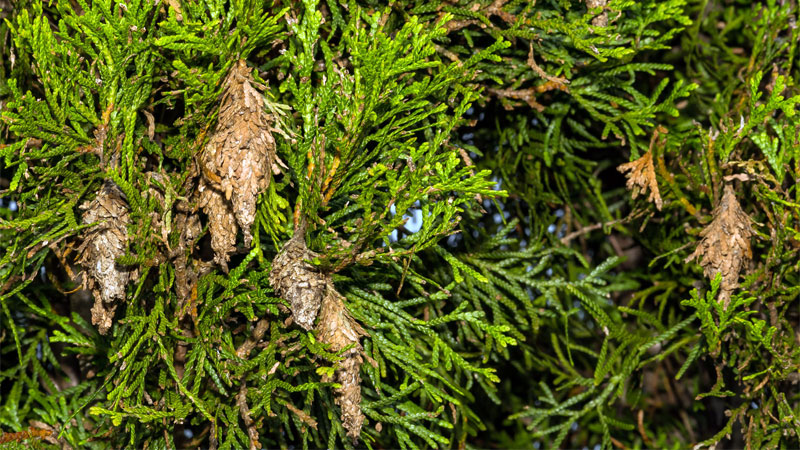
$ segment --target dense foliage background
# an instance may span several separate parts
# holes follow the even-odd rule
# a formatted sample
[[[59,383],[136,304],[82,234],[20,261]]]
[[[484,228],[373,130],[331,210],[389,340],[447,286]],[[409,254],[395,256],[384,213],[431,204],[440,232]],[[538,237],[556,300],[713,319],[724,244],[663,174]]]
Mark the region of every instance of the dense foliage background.
[[[800,447],[800,188],[797,1],[689,0],[297,1],[1,1],[0,11],[0,447],[149,448],[556,448]]]

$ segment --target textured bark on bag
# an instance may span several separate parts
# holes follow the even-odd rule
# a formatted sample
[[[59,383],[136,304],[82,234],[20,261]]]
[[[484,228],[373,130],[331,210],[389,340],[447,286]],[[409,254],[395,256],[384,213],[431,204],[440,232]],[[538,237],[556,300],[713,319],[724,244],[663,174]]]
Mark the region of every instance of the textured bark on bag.
[[[652,151],[648,151],[635,161],[619,165],[617,169],[623,173],[628,172],[626,175],[627,179],[626,188],[632,192],[632,198],[635,199],[640,193],[645,194],[649,189],[650,193],[648,200],[654,203],[659,211],[662,209],[662,201],[656,179],[652,155]]]
[[[209,230],[211,238],[211,246],[214,251],[215,256],[214,261],[221,266],[226,273],[228,269],[227,263],[235,249],[236,244],[237,226],[236,219],[229,204],[220,192],[210,186],[202,180],[199,187],[200,206],[208,216],[209,224]]]
[[[713,213],[714,220],[699,234],[703,238],[693,253],[686,258],[685,263],[700,257],[700,265],[704,268],[704,273],[708,278],[713,279],[717,273],[721,273],[720,296],[726,309],[729,303],[732,291],[738,286],[739,275],[746,262],[752,258],[750,239],[755,233],[750,221],[750,217],[742,210],[731,185],[726,185],[722,199]]]
[[[124,195],[114,183],[107,181],[95,199],[81,206],[85,211],[82,218],[84,224],[98,223],[96,227],[90,229],[85,236],[81,249],[80,262],[88,276],[84,276],[84,283],[94,294],[94,305],[91,311],[92,323],[97,326],[101,334],[106,334],[111,325],[118,300],[125,299],[125,288],[132,275],[132,271],[118,265],[115,260],[124,254],[128,243],[127,227],[130,222],[128,206]]]
[[[272,173],[278,175],[283,164],[277,156],[275,141],[272,135],[274,118],[266,109],[266,98],[253,86],[254,82],[245,60],[240,60],[234,66],[225,80],[217,126],[200,157],[203,176],[201,184],[201,205],[211,221],[212,246],[216,254],[216,260],[221,264],[226,264],[234,248],[237,225],[243,232],[245,245],[249,246],[252,239],[251,229],[254,219],[258,194],[268,187]]]
[[[289,301],[294,322],[307,330],[311,330],[314,326],[314,322],[325,292],[325,287],[329,276],[322,273],[307,261],[319,255],[306,247],[303,231],[296,232],[294,236],[285,244],[273,262],[269,281],[281,297]]]
[[[333,379],[326,377],[324,381],[334,381],[342,386],[336,390],[336,403],[341,409],[341,419],[349,437],[354,440],[358,439],[365,418],[360,406],[361,400],[361,388],[360,369],[363,359],[361,355],[362,348],[359,342],[360,337],[366,335],[365,331],[349,313],[344,304],[342,296],[335,290],[333,283],[329,280],[319,316],[318,324],[316,328],[318,339],[322,342],[330,345],[330,351],[339,352],[349,346],[355,345],[341,355],[343,359],[339,363]]]
[[[608,25],[608,13],[604,10],[592,19],[592,25],[599,27],[604,27]],[[605,7],[607,3],[607,0],[586,0],[587,9],[592,9],[600,7]]]

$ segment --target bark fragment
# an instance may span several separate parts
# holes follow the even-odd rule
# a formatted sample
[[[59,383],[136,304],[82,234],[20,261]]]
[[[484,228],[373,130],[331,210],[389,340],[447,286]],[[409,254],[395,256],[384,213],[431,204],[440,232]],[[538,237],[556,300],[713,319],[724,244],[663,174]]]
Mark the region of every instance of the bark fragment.
[[[728,307],[733,290],[738,287],[738,278],[743,267],[752,257],[750,238],[755,234],[750,218],[742,209],[731,185],[725,185],[723,197],[713,214],[714,220],[699,234],[703,238],[693,253],[686,258],[685,263],[700,257],[700,264],[703,268],[705,276],[713,280],[717,273],[721,273],[720,297],[723,301],[724,309]]]
[[[286,167],[276,155],[276,145],[272,134],[275,118],[267,112],[267,99],[253,86],[255,82],[245,61],[240,59],[234,66],[224,82],[225,88],[222,97],[218,122],[212,136],[200,157],[200,165],[203,175],[200,186],[202,207],[208,215],[211,223],[212,246],[218,263],[226,266],[230,255],[234,251],[237,226],[243,231],[245,245],[249,246],[252,240],[251,229],[254,219],[258,194],[268,187],[272,174],[279,174],[281,166]]]
[[[361,388],[360,369],[363,359],[361,355],[363,350],[359,342],[360,337],[366,335],[365,331],[349,313],[344,304],[342,296],[335,289],[330,279],[326,284],[325,296],[319,316],[319,321],[316,329],[318,338],[324,343],[329,344],[331,351],[339,352],[349,346],[355,345],[342,354],[342,359],[339,363],[332,380],[326,376],[323,382],[335,381],[342,386],[336,390],[336,403],[341,409],[341,419],[349,437],[355,441],[359,438],[361,429],[365,418],[360,406],[361,400]]]
[[[80,206],[85,212],[82,218],[83,224],[98,223],[96,227],[89,230],[80,249],[81,253],[79,262],[89,276],[84,276],[84,283],[94,294],[94,305],[91,310],[92,323],[98,326],[100,334],[106,334],[111,325],[118,301],[125,299],[125,288],[132,275],[132,271],[117,264],[116,259],[125,254],[128,241],[127,227],[130,222],[129,209],[124,195],[114,183],[107,181],[95,199]]]
[[[316,258],[318,254],[308,249],[305,243],[304,232],[298,230],[293,237],[285,244],[279,253],[274,259],[269,281],[279,295],[290,303],[293,320],[306,330],[311,330],[324,296],[326,283],[329,276],[321,272],[307,261]]]
[[[652,151],[648,151],[642,156],[634,161],[618,166],[617,170],[623,173],[628,172],[626,175],[627,179],[626,188],[632,191],[632,198],[635,199],[640,193],[644,194],[649,188],[650,194],[647,201],[653,202],[659,211],[662,209],[662,201],[656,179],[653,162]]]

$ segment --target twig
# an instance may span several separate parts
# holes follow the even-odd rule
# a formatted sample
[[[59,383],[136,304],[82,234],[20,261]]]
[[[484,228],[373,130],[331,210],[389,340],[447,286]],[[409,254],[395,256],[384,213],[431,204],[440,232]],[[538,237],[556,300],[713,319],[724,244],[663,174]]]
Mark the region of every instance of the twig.
[[[641,216],[647,212],[647,210],[642,210],[638,212],[622,218],[611,221],[589,225],[570,233],[562,238],[561,239],[562,244],[567,244],[575,238],[595,230],[608,226],[612,226],[630,221]]]
[[[236,351],[237,356],[240,358],[247,358],[250,352],[263,337],[269,326],[269,321],[265,319],[261,319],[256,325],[252,333],[252,336],[247,338]]]
[[[540,112],[545,111],[545,106],[535,101],[534,99],[536,90],[532,88],[515,90],[513,89],[501,89],[489,88],[487,91],[501,98],[511,98],[525,101],[530,107]],[[508,105],[504,105],[505,110],[512,110],[514,106]]]
[[[304,411],[299,409],[287,401],[284,406],[297,416],[301,421],[316,430],[317,428],[317,421],[310,416]]]
[[[240,413],[246,427],[250,442],[249,450],[257,450],[261,448],[261,445],[258,440],[259,436],[253,421],[250,415],[250,411],[246,401],[247,390],[246,383],[241,384],[240,390],[236,397],[237,406],[239,407]]]
[[[561,240],[562,244],[567,244],[573,239],[582,235],[601,228],[607,225],[613,225],[620,221],[616,220],[611,222],[599,223],[583,227],[565,236]]]
[[[564,85],[569,84],[569,80],[563,77],[558,77],[552,76],[548,74],[535,62],[533,49],[533,45],[532,41],[529,45],[529,51],[527,63],[536,74],[545,79],[552,82],[563,86]],[[566,89],[566,86],[563,87]]]
[[[217,433],[217,427],[215,422],[211,422],[211,432],[209,436],[209,450],[217,450],[218,446]]]
[[[643,423],[644,412],[641,408],[637,415],[637,420],[638,430],[643,439],[645,446],[652,447],[652,442],[648,437],[645,429]]]

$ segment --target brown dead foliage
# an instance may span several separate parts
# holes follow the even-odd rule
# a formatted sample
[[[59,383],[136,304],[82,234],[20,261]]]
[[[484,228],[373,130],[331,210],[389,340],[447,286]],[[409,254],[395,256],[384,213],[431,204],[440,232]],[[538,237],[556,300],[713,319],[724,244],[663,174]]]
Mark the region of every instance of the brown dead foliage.
[[[727,308],[732,291],[737,288],[739,275],[744,266],[752,257],[750,238],[755,234],[750,218],[742,209],[736,198],[733,188],[729,185],[725,185],[723,197],[713,213],[714,220],[699,234],[703,238],[693,253],[686,258],[685,263],[700,257],[700,264],[703,268],[706,277],[713,279],[717,273],[721,273],[720,297],[723,301],[724,307]]]
[[[132,271],[117,264],[116,259],[124,254],[128,243],[127,227],[130,222],[128,205],[124,195],[114,183],[107,181],[95,199],[80,206],[85,210],[82,219],[84,224],[97,223],[97,226],[88,230],[81,245],[79,262],[87,274],[84,278],[84,287],[88,286],[94,296],[94,305],[91,310],[92,323],[98,326],[100,334],[106,334],[112,324],[112,320],[118,301],[125,298],[125,288],[132,275]]]
[[[363,361],[362,354],[362,348],[359,342],[360,337],[367,334],[349,313],[344,304],[342,296],[335,289],[332,282],[328,281],[326,290],[319,316],[319,321],[316,329],[319,340],[330,345],[330,351],[339,352],[349,346],[355,345],[341,355],[343,359],[339,362],[333,380],[327,377],[323,381],[335,381],[342,386],[337,389],[335,403],[341,407],[341,419],[349,437],[355,441],[359,438],[364,419],[364,415],[360,407],[361,399],[361,389],[360,368]]]
[[[285,167],[276,154],[276,144],[272,135],[274,118],[267,110],[266,100],[262,93],[254,86],[255,82],[245,61],[240,59],[234,66],[225,80],[218,122],[208,143],[198,159],[203,175],[200,185],[200,204],[209,217],[213,248],[216,261],[226,269],[230,254],[234,252],[237,226],[242,230],[246,247],[250,245],[252,240],[251,229],[254,219],[258,194],[267,188],[271,179],[271,173],[279,174],[281,166]]]
[[[570,81],[563,77],[557,77],[547,74],[535,61],[532,41],[529,46],[529,52],[527,62],[529,66],[535,73],[549,82],[554,83],[556,87],[545,90],[545,86],[538,87],[542,93],[548,91],[546,90],[559,89],[565,91],[569,91],[566,85],[570,83]]]
[[[490,88],[486,91],[494,95],[499,98],[504,99],[512,99],[521,100],[528,104],[530,107],[542,113],[546,107],[535,100],[537,91],[535,88],[519,89],[498,89]],[[509,102],[504,102],[503,105],[504,109],[509,110],[513,110],[515,105]]]
[[[316,430],[318,425],[317,421],[312,417],[304,411],[303,411],[288,402],[283,405],[296,416],[304,423],[310,427]]]
[[[304,232],[300,230],[285,244],[273,261],[269,279],[270,283],[281,297],[289,301],[294,322],[307,330],[311,330],[324,296],[326,282],[330,276],[323,273],[306,261],[316,258],[318,254],[308,249],[305,243]]]
[[[632,191],[632,198],[636,198],[640,193],[644,193],[649,190],[650,194],[647,200],[654,203],[659,211],[662,209],[662,201],[656,179],[653,161],[652,151],[650,150],[642,156],[634,161],[618,166],[617,170],[623,173],[627,172],[627,189]]]

